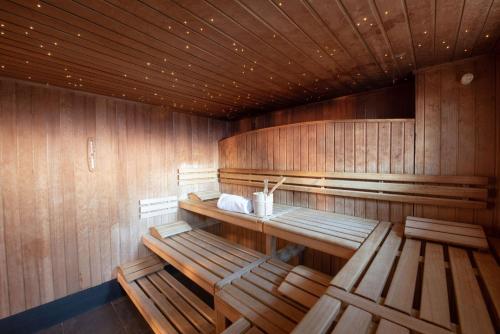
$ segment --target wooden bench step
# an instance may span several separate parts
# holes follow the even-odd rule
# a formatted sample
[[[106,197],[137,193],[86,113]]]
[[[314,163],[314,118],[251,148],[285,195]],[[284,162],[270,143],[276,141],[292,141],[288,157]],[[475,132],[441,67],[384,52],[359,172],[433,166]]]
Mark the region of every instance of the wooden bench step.
[[[327,289],[331,277],[302,266],[294,267],[276,259],[268,259],[240,277],[223,286],[215,295],[215,304],[218,311],[223,313],[226,318],[239,324],[234,328],[245,328],[228,332],[230,333],[252,333],[257,330],[266,333],[290,333],[304,317],[309,309]],[[244,326],[241,316],[245,318],[253,327]],[[300,297],[307,299],[305,303]]]
[[[488,250],[488,241],[481,225],[474,224],[470,224],[446,221],[440,220],[409,216],[406,220],[404,233],[406,237],[426,240],[465,247]]]
[[[262,334],[265,332],[263,332],[257,327],[253,325],[247,320],[245,318],[241,318],[235,322],[220,334]]]
[[[200,333],[209,334],[215,332],[215,318],[214,311],[193,293],[162,268],[165,262],[156,256],[152,255],[138,261],[120,266],[117,276],[118,281],[155,333]],[[162,264],[161,268],[153,271],[153,259]],[[131,272],[130,268],[135,268]]]
[[[300,265],[293,268],[287,275],[278,288],[278,291],[285,296],[309,308],[313,306],[319,297],[324,294],[330,283],[331,277],[317,271],[301,265]]]
[[[214,294],[217,283],[225,278],[230,277],[239,272],[245,272],[249,266],[253,263],[264,257],[264,254],[254,251],[202,230],[187,230],[187,231],[173,235],[168,235],[168,233],[155,233],[155,237],[151,235],[147,235],[143,236],[143,242],[149,249],[180,271],[209,293]],[[160,226],[158,230],[165,231],[166,227]],[[161,237],[161,235],[167,235],[167,237]]]

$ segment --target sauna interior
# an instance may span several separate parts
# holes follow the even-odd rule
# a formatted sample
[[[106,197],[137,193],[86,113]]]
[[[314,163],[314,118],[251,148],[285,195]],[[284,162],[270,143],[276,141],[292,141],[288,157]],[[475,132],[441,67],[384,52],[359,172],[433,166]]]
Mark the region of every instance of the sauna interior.
[[[132,333],[246,333],[487,334],[500,332],[500,127],[500,0],[0,0],[0,333]]]

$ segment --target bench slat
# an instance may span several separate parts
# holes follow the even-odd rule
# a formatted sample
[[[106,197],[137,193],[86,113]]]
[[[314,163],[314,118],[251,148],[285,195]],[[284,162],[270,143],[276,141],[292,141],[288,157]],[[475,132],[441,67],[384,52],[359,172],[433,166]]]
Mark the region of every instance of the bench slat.
[[[366,240],[364,243],[352,257],[335,276],[331,283],[333,285],[347,291],[350,291],[363,272],[375,253],[377,249],[387,234],[392,224],[388,222],[380,222],[379,224],[372,233]]]
[[[500,321],[500,267],[497,263],[495,259],[491,254],[479,252],[474,252],[474,258],[478,268],[480,274],[493,305],[493,307],[497,321]]]
[[[280,186],[280,190],[303,192],[345,197],[377,200],[404,203],[430,205],[437,206],[456,207],[472,209],[483,209],[487,208],[487,201],[439,197],[435,197],[419,195],[410,195],[390,193],[375,192],[356,190],[352,190],[329,188],[316,187],[292,185],[287,185],[285,184]],[[262,182],[245,181],[225,179],[220,179],[220,183],[249,186],[259,188],[263,186]]]
[[[396,324],[384,319],[381,319],[377,328],[376,334],[410,334],[410,331],[406,328]]]
[[[186,300],[190,301],[192,306],[211,323],[215,323],[215,317],[214,310],[207,305],[201,300],[197,296],[181,283],[165,271],[162,271],[157,274],[165,281],[180,295]]]
[[[339,313],[341,306],[340,301],[324,294],[310,310],[292,332],[292,334],[314,333],[321,334],[327,333],[328,330]]]
[[[240,279],[233,280],[232,284],[237,287],[251,296],[259,300],[268,306],[281,313],[281,314],[290,318],[296,322],[299,322],[303,318],[304,314],[288,303],[272,294],[266,291],[259,288],[255,285],[244,279]]]
[[[486,239],[466,236],[435,231],[413,228],[405,226],[405,236],[409,237],[427,240],[437,242],[445,243],[473,248],[482,249],[488,249],[488,244]]]
[[[217,296],[224,300],[224,302],[229,304],[232,308],[236,309],[246,318],[256,325],[262,328],[269,333],[281,333],[283,334],[287,332],[284,328],[280,326],[281,324],[276,325],[276,323],[265,317],[265,315],[269,316],[269,314],[263,313],[262,307],[253,303],[251,303],[252,307],[243,302],[237,297],[235,297],[233,293],[238,293],[233,290],[227,291],[232,287],[228,286],[226,288],[218,292]]]
[[[319,297],[311,293],[305,291],[285,281],[279,285],[278,291],[282,294],[295,301],[307,307],[307,308],[311,308],[315,304]]]
[[[300,222],[301,221],[296,221],[287,217],[282,218],[278,217],[272,219],[272,221],[300,228],[308,231],[317,232],[325,235],[329,235],[359,243],[363,242],[365,238],[346,233],[336,228],[319,226],[316,224],[304,221]]]
[[[452,247],[449,247],[449,253],[453,284],[457,302],[458,315],[460,320],[460,329],[463,334],[482,333],[486,334],[495,332],[492,324],[479,286],[468,256],[465,250]]]
[[[434,222],[412,221],[414,220],[407,219],[405,225],[412,228],[426,230],[453,234],[470,237],[483,238],[487,238],[482,230],[483,229],[470,228],[469,226],[465,227],[460,227],[451,225],[441,224]]]
[[[409,314],[411,313],[414,294],[417,276],[421,242],[419,241],[407,239],[405,242],[397,267],[388,292],[385,302],[385,304]]]
[[[197,332],[193,326],[171,303],[162,293],[158,291],[154,285],[146,278],[140,278],[137,282],[146,293],[162,312],[164,314],[168,315],[169,319],[178,330],[182,333],[193,334]]]
[[[252,325],[249,321],[244,318],[241,318],[235,322],[220,334],[240,334],[247,333],[247,331]]]
[[[181,253],[161,241],[150,235],[144,235],[142,239],[146,247],[147,247],[163,259],[171,264],[190,278],[204,289],[210,293],[213,293],[215,285],[220,278],[204,268]]]
[[[148,277],[155,286],[169,301],[173,305],[180,311],[182,315],[188,319],[200,332],[208,334],[213,330],[213,319],[209,318],[211,322],[204,317],[198,311],[191,303],[201,303],[206,306],[206,305],[197,298],[193,299],[188,302],[170,286],[168,285],[167,281],[163,280],[161,276],[156,274]],[[162,277],[170,276],[170,281],[175,279],[166,272],[164,272]]]
[[[450,312],[448,302],[448,293],[445,268],[443,246],[428,242],[425,249],[425,254],[424,267],[421,297],[420,314],[420,318],[450,329]]]
[[[155,333],[170,333],[193,334],[197,333],[208,334],[213,333],[215,329],[214,320],[214,311],[162,268],[155,272],[128,282],[123,275],[123,270],[118,271],[117,277],[118,281],[149,324]],[[138,265],[141,261],[132,261],[133,265],[124,264],[122,268],[130,268]],[[152,257],[148,256],[144,262],[150,262]]]
[[[134,304],[156,334],[173,334],[178,333],[174,326],[170,322],[153,303],[137,284],[136,282],[127,282],[122,275],[119,271],[116,278]]]
[[[342,315],[339,321],[332,332],[332,334],[358,334],[367,333],[369,327],[372,321],[372,315],[365,311],[351,305],[349,305]]]
[[[433,196],[438,196],[460,198],[487,199],[488,195],[487,189],[456,186],[441,186],[425,184],[399,183],[403,181],[398,181],[390,183],[377,180],[371,181],[330,179],[302,177],[287,177],[283,185],[296,185],[321,187],[359,190],[376,192],[380,191],[394,193]],[[281,176],[256,175],[250,174],[228,173],[221,172],[220,177],[224,182],[230,183],[234,180],[252,181],[261,182],[267,179],[272,183],[276,183],[280,180]]]
[[[393,229],[389,234],[386,240],[375,257],[367,272],[356,289],[356,293],[377,302],[382,292],[396,256],[400,244],[402,239]]]
[[[241,173],[263,175],[286,176],[295,176],[312,177],[327,178],[346,179],[369,180],[394,181],[425,183],[452,184],[481,185],[485,186],[489,184],[488,177],[476,176],[425,175],[386,173],[367,173],[333,172],[324,172],[302,171],[254,169],[232,168],[223,168],[219,169],[219,173]]]

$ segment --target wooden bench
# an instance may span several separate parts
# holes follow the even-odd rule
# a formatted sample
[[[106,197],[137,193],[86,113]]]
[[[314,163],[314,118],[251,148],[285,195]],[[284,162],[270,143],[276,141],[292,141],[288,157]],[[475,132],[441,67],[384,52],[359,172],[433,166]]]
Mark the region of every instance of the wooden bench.
[[[245,214],[227,211],[217,208],[217,200],[202,201],[189,199],[180,201],[179,202],[179,207],[185,210],[209,217],[217,220],[235,225],[255,231],[262,232],[263,230],[263,219],[258,217],[253,214]],[[274,204],[274,212],[273,217],[296,209],[295,207],[278,204]]]
[[[217,332],[221,332],[225,328],[226,318],[235,323],[226,332],[231,333],[245,333],[254,331],[277,334],[290,332],[302,319],[308,310],[325,291],[331,278],[314,270],[302,266],[294,267],[276,259],[268,259],[244,274],[227,281],[219,286],[219,290],[215,295],[215,307],[217,315]],[[246,321],[240,320],[243,316]]]
[[[143,243],[153,252],[175,267],[209,293],[213,294],[215,290],[215,285],[221,280],[245,269],[265,256],[263,254],[239,245],[200,229],[192,230],[183,222],[172,223],[152,228],[151,233],[143,236]]]
[[[345,258],[351,257],[377,225],[379,221],[298,207],[275,204],[273,215],[263,218],[259,218],[252,214],[241,214],[218,209],[215,201],[184,200],[179,202],[180,208],[218,220],[256,231],[265,233],[267,237],[279,238],[325,252],[329,254]],[[268,238],[266,254],[271,255],[275,253],[274,242]]]
[[[264,333],[256,326],[254,326],[251,322],[244,318],[241,318],[235,322],[225,329],[222,333],[223,334],[260,334]]]
[[[488,249],[488,240],[481,225],[446,221],[440,220],[409,216],[406,218],[405,229],[405,236],[407,237],[421,239],[471,248],[484,249]]]
[[[327,333],[333,324],[336,330],[342,323],[344,318],[346,323],[350,322],[359,327],[355,330],[361,332],[369,327],[376,328],[393,324],[397,325],[398,332],[447,333],[458,332],[466,334],[471,333],[494,333],[498,328],[498,318],[500,307],[500,267],[492,254],[435,242],[405,238],[401,226],[390,228],[385,224],[379,226],[365,243],[332,280],[324,298],[318,302],[325,305],[312,308],[310,313],[296,329],[297,334],[313,328],[320,328]],[[324,309],[336,310],[326,315]],[[358,322],[347,321],[354,317]]]
[[[215,317],[214,310],[207,305],[188,289],[162,268],[166,263],[154,254],[120,266],[117,275],[118,281],[155,333],[167,334],[176,333],[200,333],[209,334],[215,332]]]
[[[487,207],[488,203],[490,181],[487,177],[471,176],[438,176],[403,174],[363,173],[291,171],[251,169],[227,169],[220,169],[220,183],[249,186],[259,188],[263,188],[263,179],[269,179],[271,186],[280,180],[283,176],[287,177],[285,183],[280,186],[280,190],[296,191],[338,196],[405,203],[464,208],[483,209]]]
[[[344,258],[350,258],[361,245],[378,224],[379,221],[328,212],[303,208],[296,208],[295,210],[284,213],[278,216],[268,218],[263,221],[263,231],[266,235],[270,235],[315,249],[336,256]]]

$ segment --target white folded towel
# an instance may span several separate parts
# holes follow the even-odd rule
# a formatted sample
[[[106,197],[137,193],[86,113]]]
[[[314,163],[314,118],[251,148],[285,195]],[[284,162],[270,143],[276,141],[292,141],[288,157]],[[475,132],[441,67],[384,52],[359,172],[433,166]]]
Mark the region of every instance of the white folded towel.
[[[243,213],[248,214],[252,212],[252,201],[240,196],[222,193],[219,198],[216,206],[220,209],[235,212]]]

